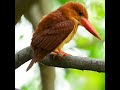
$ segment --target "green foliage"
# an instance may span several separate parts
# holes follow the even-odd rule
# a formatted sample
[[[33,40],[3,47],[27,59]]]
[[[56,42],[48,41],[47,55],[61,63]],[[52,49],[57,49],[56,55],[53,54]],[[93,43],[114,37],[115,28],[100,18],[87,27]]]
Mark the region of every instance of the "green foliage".
[[[25,36],[22,35],[18,38],[21,39]]]
[[[91,71],[83,71],[72,69],[68,69],[65,77],[69,82],[72,88],[72,90],[105,90],[104,83],[105,85],[104,77],[105,79],[105,74],[104,73],[100,73]]]
[[[60,4],[65,4],[65,3],[70,1],[75,2],[80,2],[84,4],[86,0],[58,0],[58,2],[62,3]]]

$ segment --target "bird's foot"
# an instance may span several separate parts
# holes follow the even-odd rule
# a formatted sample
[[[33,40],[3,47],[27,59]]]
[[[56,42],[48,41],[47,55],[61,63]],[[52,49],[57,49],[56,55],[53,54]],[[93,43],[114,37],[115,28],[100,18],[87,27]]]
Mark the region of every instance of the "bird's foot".
[[[54,51],[54,56],[53,57],[54,59],[57,55],[61,55],[59,59],[60,60],[65,56],[72,56],[70,54],[66,53],[61,50],[57,51]]]

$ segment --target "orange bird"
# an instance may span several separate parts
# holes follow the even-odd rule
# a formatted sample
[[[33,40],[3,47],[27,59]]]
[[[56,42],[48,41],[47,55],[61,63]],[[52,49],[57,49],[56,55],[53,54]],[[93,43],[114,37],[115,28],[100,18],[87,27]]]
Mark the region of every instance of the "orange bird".
[[[91,24],[88,20],[88,14],[85,8],[82,4],[74,2],[68,2],[56,10],[52,12],[43,18],[39,23],[34,34],[33,35],[31,45],[32,50],[33,48],[34,54],[32,60],[29,65],[27,69],[27,72],[33,65],[33,64],[42,59],[48,54],[52,52],[55,52],[56,54],[60,54],[64,56],[67,55],[69,55],[61,50],[61,49],[65,44],[66,43],[70,41],[76,32],[78,27],[78,25],[84,26],[89,32],[99,39],[101,39],[100,37]]]

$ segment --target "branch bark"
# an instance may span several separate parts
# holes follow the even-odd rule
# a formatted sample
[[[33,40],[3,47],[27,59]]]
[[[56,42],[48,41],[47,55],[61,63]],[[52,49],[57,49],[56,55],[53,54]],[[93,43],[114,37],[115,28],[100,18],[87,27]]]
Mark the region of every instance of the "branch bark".
[[[105,64],[104,60],[97,59],[93,58],[84,57],[74,56],[66,56],[64,57],[60,60],[59,61],[60,56],[61,55],[59,55],[54,58],[53,59],[53,54],[49,54],[45,56],[45,58],[40,61],[40,63],[45,65],[57,67],[66,68],[70,68],[82,70],[88,70],[100,72],[105,72]],[[16,69],[23,64],[31,59],[33,54],[32,49],[29,47],[31,46],[27,47],[21,50],[15,54],[15,69]]]

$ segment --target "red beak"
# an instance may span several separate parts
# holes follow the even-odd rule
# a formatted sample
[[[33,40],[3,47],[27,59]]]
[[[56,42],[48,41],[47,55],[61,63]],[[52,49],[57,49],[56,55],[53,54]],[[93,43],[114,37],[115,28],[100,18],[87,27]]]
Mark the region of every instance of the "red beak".
[[[99,35],[91,24],[86,18],[82,17],[81,18],[81,24],[92,34],[96,37],[101,40],[100,36]]]

